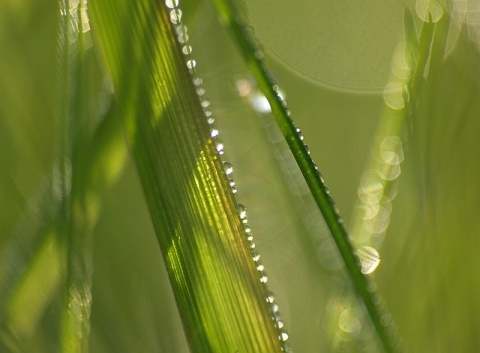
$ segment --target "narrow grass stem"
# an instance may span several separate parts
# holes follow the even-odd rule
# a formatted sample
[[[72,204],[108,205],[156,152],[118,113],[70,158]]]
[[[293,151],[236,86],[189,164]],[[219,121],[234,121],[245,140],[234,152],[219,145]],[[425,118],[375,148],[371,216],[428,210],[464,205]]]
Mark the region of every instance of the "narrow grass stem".
[[[386,352],[397,352],[397,346],[387,326],[383,324],[377,298],[370,286],[367,278],[362,272],[359,260],[349,239],[343,220],[340,216],[318,169],[310,157],[308,148],[303,141],[303,137],[291,118],[291,113],[284,100],[279,93],[279,89],[266,68],[261,51],[251,29],[247,27],[229,0],[213,0],[222,21],[230,28],[236,42],[249,68],[257,82],[258,86],[269,102],[277,123],[299,167],[322,214],[346,266],[349,275],[359,296],[366,308],[383,347]]]

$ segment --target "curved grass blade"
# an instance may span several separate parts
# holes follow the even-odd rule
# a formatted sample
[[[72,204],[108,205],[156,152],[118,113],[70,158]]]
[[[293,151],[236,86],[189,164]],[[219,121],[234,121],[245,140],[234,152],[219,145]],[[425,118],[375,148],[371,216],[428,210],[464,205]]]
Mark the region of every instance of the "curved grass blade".
[[[152,220],[177,302],[190,348],[194,352],[281,352],[281,344],[266,301],[267,294],[258,274],[239,214],[239,208],[235,201],[222,163],[211,137],[205,116],[164,5],[154,0],[124,1],[99,0],[92,4],[96,32],[115,88],[115,92],[149,208]],[[178,2],[169,1],[171,7]]]
[[[352,281],[356,291],[366,308],[383,347],[386,352],[395,352],[397,348],[397,343],[390,330],[382,321],[382,315],[376,302],[375,295],[369,288],[369,282],[362,272],[359,260],[350,241],[346,230],[326,187],[322,177],[309,155],[308,147],[304,144],[302,135],[291,119],[291,113],[284,100],[279,93],[279,89],[267,71],[259,45],[254,36],[252,30],[248,28],[234,7],[232,1],[226,0],[213,0],[221,21],[229,27],[240,50],[249,68],[257,82],[258,86],[269,102],[277,123],[302,173],[323,216],[342,257],[346,265],[348,273]]]

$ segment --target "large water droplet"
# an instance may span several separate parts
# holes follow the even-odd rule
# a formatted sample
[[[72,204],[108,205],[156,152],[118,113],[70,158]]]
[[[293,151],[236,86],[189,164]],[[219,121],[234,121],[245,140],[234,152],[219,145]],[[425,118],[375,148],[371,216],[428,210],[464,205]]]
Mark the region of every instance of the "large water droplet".
[[[372,247],[368,246],[364,246],[358,250],[357,254],[360,260],[362,267],[362,274],[370,274],[374,272],[378,266],[380,262],[380,258],[378,253],[376,249]]]

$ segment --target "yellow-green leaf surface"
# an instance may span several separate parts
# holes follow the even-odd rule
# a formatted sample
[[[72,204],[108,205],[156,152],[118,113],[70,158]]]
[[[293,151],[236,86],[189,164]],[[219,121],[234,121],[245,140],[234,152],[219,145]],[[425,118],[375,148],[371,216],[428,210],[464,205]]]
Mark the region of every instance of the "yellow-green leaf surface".
[[[221,161],[211,138],[208,125],[182,54],[178,45],[164,4],[157,1],[144,0],[135,2],[102,0],[92,3],[93,22],[114,86],[115,92],[149,208],[191,350],[197,352],[276,352],[281,350],[281,345],[267,305],[265,288],[256,269],[236,204]]]

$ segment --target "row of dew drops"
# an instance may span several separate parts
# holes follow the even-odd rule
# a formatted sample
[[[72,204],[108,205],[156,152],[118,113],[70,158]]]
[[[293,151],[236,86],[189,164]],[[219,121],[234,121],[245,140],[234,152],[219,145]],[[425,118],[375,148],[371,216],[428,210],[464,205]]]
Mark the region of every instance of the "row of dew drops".
[[[174,26],[181,49],[186,59],[186,65],[192,77],[193,82],[207,121],[210,127],[210,135],[220,156],[224,156],[224,144],[220,137],[219,131],[215,124],[215,120],[210,109],[211,104],[209,100],[205,97],[206,91],[203,85],[203,81],[196,73],[197,62],[192,58],[192,47],[189,43],[188,27],[182,21],[183,13],[179,6],[179,0],[166,0],[165,4],[169,12],[170,21]],[[255,249],[255,245],[251,229],[248,223],[246,207],[242,203],[237,203],[237,208],[239,213],[239,217],[243,225],[246,237],[251,251],[252,257],[260,276],[260,281],[266,286],[268,279],[264,266],[260,260],[260,256]],[[266,299],[274,324],[278,331],[282,351],[291,353],[291,349],[286,342],[289,337],[287,333],[284,329],[284,323],[279,310],[279,306],[275,299],[274,295],[266,288],[267,295]],[[237,193],[236,183],[233,177],[233,165],[222,158],[224,169],[233,193]]]

